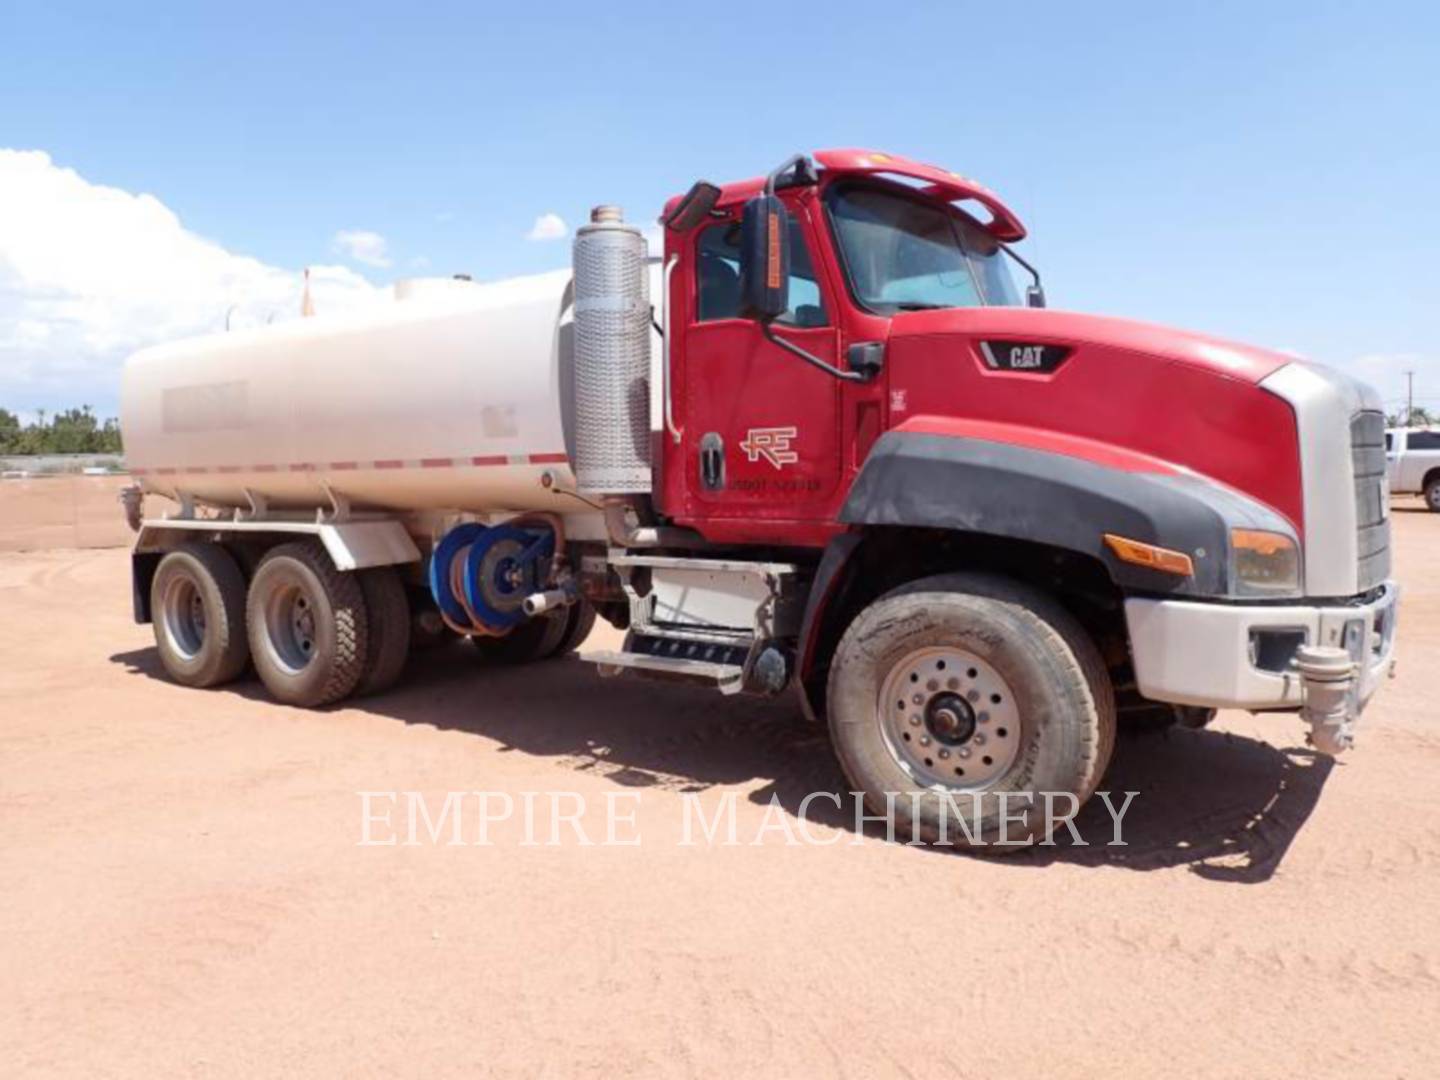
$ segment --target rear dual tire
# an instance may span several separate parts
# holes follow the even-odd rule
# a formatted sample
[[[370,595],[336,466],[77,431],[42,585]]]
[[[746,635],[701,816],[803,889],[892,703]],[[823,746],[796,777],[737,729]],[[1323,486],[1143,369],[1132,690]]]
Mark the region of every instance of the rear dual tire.
[[[370,646],[369,621],[364,592],[356,574],[338,572],[320,544],[307,541],[282,544],[270,550],[258,565],[249,588],[246,611],[250,651],[258,675],[277,702],[304,707],[317,707],[335,703],[355,691],[365,673]]]
[[[511,665],[542,661],[571,652],[588,637],[595,624],[596,614],[594,608],[584,600],[578,600],[573,604],[560,610],[525,621],[503,636],[477,636],[472,639],[474,647],[487,662]]]
[[[411,650],[413,620],[404,585],[395,569],[389,565],[356,571],[365,604],[367,620],[367,654],[363,672],[355,690],[356,695],[366,696],[382,692],[396,684],[402,675]]]
[[[188,543],[168,553],[159,561],[151,586],[151,617],[159,658],[169,677],[185,686],[205,688],[222,685],[240,676],[249,658],[245,627],[246,582],[236,560],[221,546],[204,543]]]

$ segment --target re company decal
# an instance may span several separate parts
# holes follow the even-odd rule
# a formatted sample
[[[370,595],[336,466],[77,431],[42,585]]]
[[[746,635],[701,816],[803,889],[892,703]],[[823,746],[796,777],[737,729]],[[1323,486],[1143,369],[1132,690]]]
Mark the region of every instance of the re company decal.
[[[995,370],[1022,373],[1046,374],[1056,371],[1068,358],[1073,350],[1064,346],[1008,340],[988,340],[980,342],[981,353],[988,367]]]
[[[798,436],[798,429],[794,426],[782,427],[752,428],[747,431],[745,438],[739,445],[746,455],[749,462],[755,463],[763,459],[778,470],[799,460],[798,453],[791,448],[791,444]]]

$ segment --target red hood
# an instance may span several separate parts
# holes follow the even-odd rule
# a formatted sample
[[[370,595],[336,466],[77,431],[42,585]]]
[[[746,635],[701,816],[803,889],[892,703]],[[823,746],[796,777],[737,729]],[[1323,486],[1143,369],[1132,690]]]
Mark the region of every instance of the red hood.
[[[1296,415],[1289,403],[1258,384],[1293,359],[1283,355],[1199,334],[1127,320],[1043,309],[989,307],[900,313],[891,319],[886,361],[892,425],[923,415],[1008,425],[1098,442],[1181,466],[1254,497],[1304,528]],[[987,361],[981,344],[990,341],[1066,346],[1067,359],[1047,373],[999,370]]]
[[[986,307],[900,313],[892,320],[891,339],[953,333],[988,335],[1037,343],[1097,346],[1156,357],[1195,367],[1255,384],[1296,358],[1252,346],[1185,330],[1126,319],[1055,310],[1012,307]]]

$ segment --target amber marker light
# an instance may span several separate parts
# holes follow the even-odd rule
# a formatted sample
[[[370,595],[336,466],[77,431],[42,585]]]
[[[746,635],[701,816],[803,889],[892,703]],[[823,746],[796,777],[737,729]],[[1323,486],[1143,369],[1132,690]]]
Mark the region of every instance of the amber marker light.
[[[1119,559],[1127,563],[1183,577],[1193,576],[1194,570],[1192,559],[1184,553],[1116,535],[1106,533],[1103,537],[1105,543]]]

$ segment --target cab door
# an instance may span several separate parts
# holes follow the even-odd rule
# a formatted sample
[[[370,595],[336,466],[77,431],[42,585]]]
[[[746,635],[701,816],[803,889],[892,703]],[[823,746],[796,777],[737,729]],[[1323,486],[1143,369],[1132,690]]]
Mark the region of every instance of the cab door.
[[[680,353],[683,357],[683,503],[686,515],[696,521],[726,519],[774,523],[813,521],[829,515],[840,479],[840,381],[768,341],[758,320],[742,317],[741,308],[739,212],[708,224],[689,237],[691,295]],[[833,298],[828,297],[812,255],[812,223],[805,208],[791,205],[790,210],[791,270],[788,311],[773,323],[774,333],[833,365],[838,362],[839,340]],[[766,528],[745,530],[748,537],[765,538]]]

